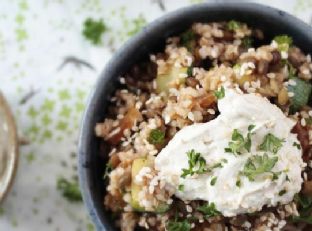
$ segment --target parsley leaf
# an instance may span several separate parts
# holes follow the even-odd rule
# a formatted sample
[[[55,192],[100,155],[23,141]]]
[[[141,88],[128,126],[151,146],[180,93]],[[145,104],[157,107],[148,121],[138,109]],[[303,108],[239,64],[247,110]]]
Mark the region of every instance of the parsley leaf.
[[[229,147],[225,148],[225,152],[228,152],[236,154],[241,154],[242,149],[243,150],[247,150],[245,151],[250,152],[251,146],[251,139],[252,131],[255,127],[255,125],[249,125],[248,127],[248,131],[246,139],[237,129],[234,129],[232,135],[232,141],[229,142]]]
[[[294,68],[292,64],[287,60],[282,60],[282,64],[287,67],[288,71],[288,76],[289,78],[293,78],[296,77],[296,68]]]
[[[224,98],[225,94],[225,90],[223,86],[221,86],[220,90],[216,90],[214,93],[214,94],[217,99],[221,99]]]
[[[167,228],[168,231],[189,231],[191,230],[191,226],[189,222],[187,221],[189,220],[180,221],[174,220],[176,221],[169,221],[166,228]]]
[[[243,135],[240,133],[239,133],[237,129],[234,129],[233,133],[232,134],[232,141],[229,142],[229,147],[224,149],[227,152],[231,152],[235,154],[240,154],[240,150],[244,147],[244,143],[245,141]]]
[[[184,191],[184,185],[182,184],[181,183],[178,187],[179,192],[180,191]]]
[[[241,185],[241,180],[239,179],[237,179],[236,184],[237,187],[240,187]]]
[[[188,175],[201,174],[205,173],[208,171],[206,167],[206,160],[202,157],[200,153],[194,151],[196,150],[193,149],[187,152],[189,168],[187,169],[182,169],[182,173],[181,177],[184,178]]]
[[[284,189],[282,190],[277,194],[280,196],[284,195],[287,191]]]
[[[101,37],[103,33],[107,30],[107,28],[102,19],[101,19],[97,21],[91,18],[87,18],[84,22],[83,27],[84,27],[82,32],[86,39],[90,40],[94,45],[99,45],[101,42]]]
[[[221,214],[216,208],[214,203],[213,202],[211,203],[207,202],[207,203],[197,208],[198,211],[203,213],[204,214],[206,219],[214,216],[221,215]]]
[[[294,200],[298,203],[300,210],[300,212],[305,214],[310,212],[309,211],[311,208],[312,210],[312,198],[303,194],[296,194]]]
[[[75,202],[82,201],[82,198],[78,183],[78,182],[75,181],[71,182],[68,180],[62,177],[57,180],[57,188],[62,194],[65,198],[72,202]]]
[[[212,186],[214,186],[217,180],[217,177],[215,176],[211,179],[210,184]]]
[[[294,146],[299,150],[301,150],[301,145],[298,143],[294,142],[293,145]]]
[[[290,36],[286,35],[277,35],[279,36],[275,36],[273,40],[278,44],[278,50],[281,51],[288,51],[289,47],[292,45],[293,41],[293,40]]]
[[[264,156],[256,155],[253,156],[248,158],[247,162],[245,163],[243,171],[241,173],[247,177],[250,181],[254,181],[254,180],[256,176],[267,172],[272,173],[271,171],[272,169],[275,165],[278,160],[278,157],[275,156],[271,158],[266,154],[262,155]]]
[[[227,25],[227,29],[233,31],[234,31],[240,28],[241,26],[240,22],[233,20],[232,20],[228,22]]]
[[[248,131],[251,132],[255,127],[255,125],[249,125],[248,127]]]
[[[113,169],[113,167],[111,163],[112,162],[108,162],[106,165],[105,170],[103,177],[103,179],[104,179],[108,178],[109,174]]]
[[[194,49],[195,43],[195,37],[196,37],[194,32],[191,30],[187,30],[189,31],[186,31],[180,35],[180,41],[181,45],[187,48],[187,50],[192,51]]]
[[[165,136],[165,132],[164,132],[159,129],[152,129],[150,133],[148,139],[149,143],[154,144],[162,144],[164,142]]]
[[[221,162],[216,163],[211,166],[207,167],[206,162],[206,160],[202,157],[200,153],[194,151],[196,150],[192,149],[186,153],[188,157],[188,169],[182,169],[182,172],[181,177],[184,178],[188,175],[193,176],[191,175],[198,174],[203,174],[211,171],[216,168],[221,168],[223,167],[223,163],[225,163],[228,161],[224,159],[221,160]]]
[[[277,180],[280,175],[282,172],[281,171],[279,172],[271,172],[273,177],[272,178],[273,181]]]
[[[277,138],[277,137],[270,133],[268,133],[264,138],[263,142],[259,146],[259,150],[263,151],[267,151],[272,152],[275,154],[277,153],[282,146],[282,142],[284,142],[284,140],[282,139]]]
[[[248,37],[244,37],[242,40],[242,46],[247,49],[253,47],[254,40],[252,38]]]
[[[310,224],[312,224],[312,218],[311,214],[312,210],[312,198],[303,194],[296,194],[294,198],[294,200],[297,204],[298,209],[300,216],[293,216],[291,221],[296,222],[304,222]]]
[[[190,65],[187,69],[187,76],[189,77],[193,76],[193,67],[191,66]]]

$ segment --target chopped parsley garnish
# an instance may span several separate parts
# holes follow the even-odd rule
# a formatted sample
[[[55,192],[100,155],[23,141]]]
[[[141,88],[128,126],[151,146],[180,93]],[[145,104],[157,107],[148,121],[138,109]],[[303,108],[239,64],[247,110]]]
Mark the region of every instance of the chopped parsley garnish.
[[[264,151],[272,152],[272,153],[276,154],[282,146],[282,143],[285,141],[282,139],[280,139],[273,135],[274,134],[268,133],[264,138],[263,142],[259,146],[259,150]]]
[[[279,172],[271,172],[272,174],[272,179],[273,181],[277,180],[280,175],[282,172],[281,171]]]
[[[290,36],[286,35],[278,35],[280,36],[275,36],[273,40],[278,44],[278,50],[281,51],[288,51],[289,47],[292,45],[293,41],[293,40]]]
[[[296,77],[296,68],[294,68],[292,64],[287,60],[282,60],[282,64],[285,66],[287,66],[288,72],[288,77],[291,78]]]
[[[206,162],[206,161],[201,155],[199,152],[195,152],[194,148],[186,153],[188,157],[188,169],[182,169],[182,172],[181,177],[184,178],[189,175],[191,176],[195,174],[203,174],[211,171],[216,168],[222,168],[223,166],[222,162],[226,163],[223,158],[220,163],[219,162],[207,167]]]
[[[189,77],[193,76],[193,67],[191,66],[187,68],[187,76]]]
[[[113,170],[113,166],[112,166],[111,162],[109,162],[106,164],[105,171],[103,177],[103,179],[105,179],[109,177],[109,173]]]
[[[293,222],[305,222],[311,224],[312,224],[312,218],[311,214],[312,210],[312,198],[306,195],[302,194],[296,194],[294,198],[294,200],[297,204],[298,211],[300,215],[298,216],[293,216],[292,219]]]
[[[227,25],[227,29],[233,31],[234,31],[240,28],[241,26],[240,22],[233,20],[232,20],[228,22]]]
[[[201,174],[206,173],[207,171],[206,164],[206,160],[202,157],[200,153],[194,151],[196,150],[193,149],[187,152],[188,160],[188,165],[189,165],[188,169],[182,169],[182,173],[181,177],[184,178],[188,175]]]
[[[211,166],[208,168],[207,167],[208,171],[212,171],[210,170],[217,168],[222,168],[223,166],[221,162],[217,163],[216,163]]]
[[[275,173],[271,171],[272,169],[275,165],[278,160],[278,157],[276,156],[270,158],[267,154],[262,155],[264,156],[259,155],[255,155],[251,157],[249,157],[246,163],[245,163],[243,171],[241,173],[247,177],[250,181],[254,181],[256,176],[257,176],[264,173],[272,173],[274,178]]]
[[[99,45],[101,42],[101,37],[103,33],[107,30],[107,28],[102,19],[101,19],[97,21],[91,18],[87,18],[84,22],[83,26],[84,26],[83,30],[82,32],[86,39],[90,40],[94,45]]]
[[[216,90],[214,93],[214,94],[217,99],[221,99],[224,98],[225,94],[225,90],[223,86],[221,86],[220,90]]]
[[[290,182],[289,176],[287,174],[286,176],[286,181],[289,181]]]
[[[203,213],[206,219],[214,216],[221,215],[221,214],[216,208],[214,203],[213,202],[211,203],[207,202],[207,203],[197,208],[198,211]]]
[[[67,199],[72,202],[75,202],[82,201],[82,198],[78,183],[78,182],[75,181],[71,182],[68,180],[62,177],[57,180],[57,189],[61,191],[62,195]]]
[[[165,136],[165,132],[164,132],[159,129],[152,129],[150,133],[148,139],[149,143],[154,144],[162,144],[164,142]]]
[[[184,185],[182,184],[181,183],[178,187],[179,192],[180,191],[184,191]]]
[[[298,143],[294,142],[293,145],[294,146],[298,149],[301,150],[301,145]]]
[[[239,179],[237,179],[236,184],[237,187],[241,187],[241,180]]]
[[[190,51],[192,51],[195,44],[194,45],[195,39],[195,33],[191,30],[187,30],[189,31],[186,31],[180,35],[180,41],[181,45],[185,47]]]
[[[251,139],[252,131],[255,127],[255,125],[249,125],[248,128],[248,132],[246,137],[244,139],[244,136],[236,129],[233,130],[232,137],[232,141],[229,142],[229,145],[226,149],[225,147],[225,152],[227,152],[235,154],[241,154],[242,150],[244,150],[248,152],[250,152],[251,144]]]
[[[281,196],[283,196],[287,191],[284,189],[280,191],[278,195]]]
[[[247,49],[253,47],[253,44],[254,40],[252,38],[248,37],[244,37],[242,40],[242,46]]]
[[[217,177],[215,176],[211,179],[210,184],[212,186],[214,186],[217,180]]]
[[[173,220],[175,221],[169,221],[166,228],[167,228],[168,231],[190,231],[191,229],[191,225],[188,220],[185,219],[184,221],[177,221],[177,219]]]

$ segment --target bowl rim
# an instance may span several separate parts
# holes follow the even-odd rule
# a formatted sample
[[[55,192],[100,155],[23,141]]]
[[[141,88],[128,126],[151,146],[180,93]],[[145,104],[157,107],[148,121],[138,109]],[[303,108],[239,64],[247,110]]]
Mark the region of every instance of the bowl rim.
[[[10,162],[10,166],[6,167],[8,168],[8,174],[7,172],[8,178],[4,185],[4,191],[2,195],[0,195],[0,203],[4,201],[13,185],[14,180],[16,175],[18,163],[19,153],[19,147],[18,142],[17,129],[13,114],[5,98],[1,92],[0,93],[0,105],[2,105],[6,119],[10,132],[10,138],[13,144],[12,151],[12,158]]]
[[[88,173],[89,171],[87,167],[88,163],[86,160],[86,154],[88,154],[89,145],[87,137],[94,135],[89,132],[95,130],[90,128],[92,125],[94,129],[95,124],[91,124],[92,113],[95,107],[95,101],[100,100],[104,100],[99,98],[103,89],[101,89],[104,85],[103,83],[106,78],[111,75],[111,70],[113,70],[121,64],[117,60],[127,52],[123,52],[128,50],[131,54],[131,47],[139,43],[148,37],[150,33],[157,29],[158,25],[165,23],[177,16],[192,12],[204,7],[210,10],[230,9],[243,11],[246,12],[265,12],[264,15],[278,17],[282,16],[290,23],[291,27],[300,27],[300,30],[307,34],[312,38],[312,27],[296,17],[286,12],[276,8],[262,4],[249,2],[211,3],[206,2],[180,8],[176,10],[167,13],[151,22],[138,33],[127,41],[118,49],[105,66],[104,70],[100,74],[93,88],[88,97],[84,114],[82,118],[78,143],[78,165],[79,181],[84,203],[94,224],[98,230],[115,230],[108,227],[102,221],[91,194],[90,185],[88,178]]]

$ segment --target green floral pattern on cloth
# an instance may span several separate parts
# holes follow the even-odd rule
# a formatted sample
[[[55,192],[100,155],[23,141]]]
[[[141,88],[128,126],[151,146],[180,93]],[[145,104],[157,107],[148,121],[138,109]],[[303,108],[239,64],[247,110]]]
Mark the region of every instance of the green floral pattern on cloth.
[[[12,191],[0,208],[0,230],[26,231],[35,229],[48,231],[57,230],[94,230],[82,203],[72,203],[66,200],[57,189],[56,184],[59,177],[73,180],[77,178],[77,140],[81,118],[85,107],[87,97],[101,71],[113,53],[117,49],[128,39],[137,33],[149,22],[169,11],[192,4],[203,2],[203,0],[148,0],[144,1],[134,0],[130,3],[126,0],[115,1],[93,0],[45,0],[39,1],[14,0],[0,2],[0,89],[6,96],[13,110],[17,123],[20,135],[26,144],[20,147],[20,161],[17,176]],[[265,0],[257,2],[279,7],[298,16],[307,22],[311,22],[312,0],[271,1]],[[94,46],[82,36],[82,24],[88,16],[97,19],[103,19],[108,29],[102,36],[102,45]]]

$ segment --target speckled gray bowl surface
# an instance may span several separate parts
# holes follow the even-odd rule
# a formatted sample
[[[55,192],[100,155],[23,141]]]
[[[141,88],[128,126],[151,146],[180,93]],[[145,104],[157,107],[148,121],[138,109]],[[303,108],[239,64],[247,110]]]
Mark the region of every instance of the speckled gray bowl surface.
[[[201,22],[224,21],[233,19],[245,22],[250,26],[259,28],[263,30],[268,42],[276,35],[281,34],[288,34],[293,37],[294,43],[300,47],[305,53],[312,53],[312,31],[310,27],[298,19],[282,11],[266,6],[250,3],[214,3],[216,4],[203,3],[175,11],[164,16],[148,25],[145,29],[129,41],[118,51],[107,65],[105,69],[101,75],[89,100],[82,124],[79,146],[79,172],[81,188],[82,189],[84,201],[98,230],[117,230],[113,225],[113,221],[109,213],[104,209],[103,200],[105,192],[105,186],[102,178],[107,157],[100,155],[101,142],[94,134],[94,128],[96,123],[104,120],[108,102],[107,102],[117,85],[117,77],[125,73],[134,64],[147,58],[150,53],[161,50],[164,46],[167,37],[177,34],[185,30],[194,22]]]

